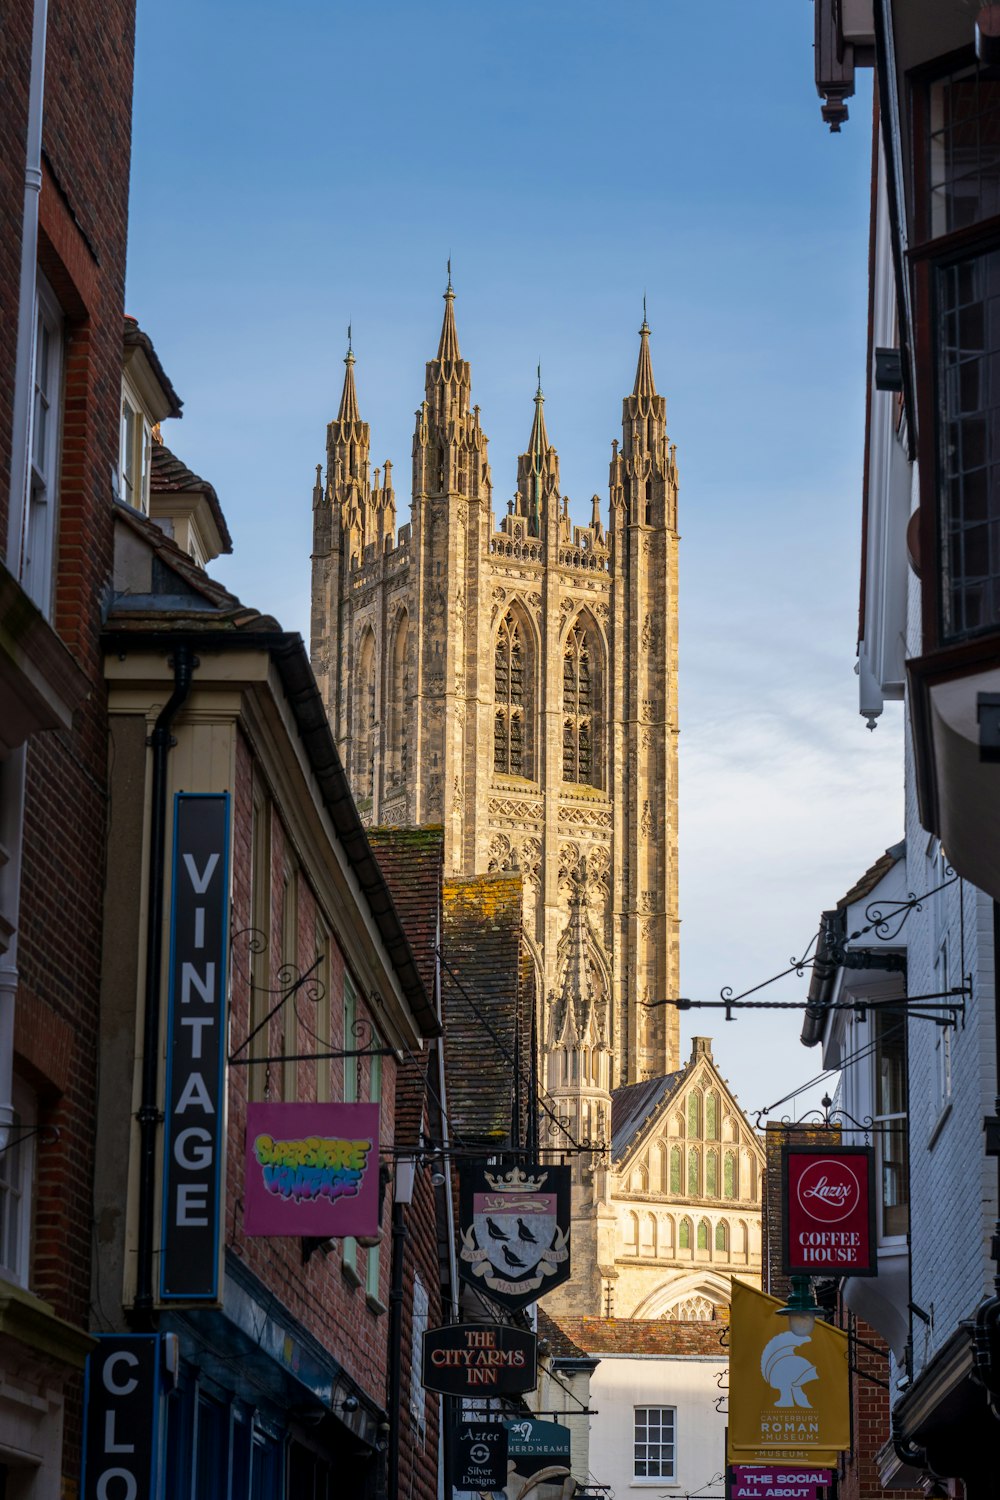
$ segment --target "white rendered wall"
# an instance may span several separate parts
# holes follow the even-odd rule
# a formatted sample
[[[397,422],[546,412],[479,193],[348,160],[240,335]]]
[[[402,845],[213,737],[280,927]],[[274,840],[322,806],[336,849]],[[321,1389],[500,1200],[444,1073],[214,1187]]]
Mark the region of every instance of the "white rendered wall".
[[[716,1410],[716,1401],[727,1392],[716,1383],[720,1372],[729,1370],[723,1349],[718,1358],[699,1356],[600,1355],[600,1364],[591,1379],[590,1402],[597,1414],[591,1418],[589,1466],[595,1481],[612,1486],[616,1500],[667,1495],[703,1494],[706,1500],[723,1495],[726,1415]],[[672,1406],[676,1408],[676,1478],[672,1481],[634,1478],[633,1448],[635,1406]]]

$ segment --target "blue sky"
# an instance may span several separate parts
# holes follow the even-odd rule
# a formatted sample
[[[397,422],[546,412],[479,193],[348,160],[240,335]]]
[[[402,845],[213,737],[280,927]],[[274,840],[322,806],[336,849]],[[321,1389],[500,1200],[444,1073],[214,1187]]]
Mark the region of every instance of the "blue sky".
[[[588,520],[592,493],[606,497],[608,457],[634,373],[643,294],[647,294],[654,363],[681,469],[682,990],[701,999],[754,984],[799,955],[828,907],[902,830],[901,729],[891,710],[873,736],[857,714],[853,671],[857,600],[870,157],[870,82],[865,75],[841,136],[826,132],[812,82],[812,6],[805,0],[740,3],[436,0],[295,0],[290,4],[139,0],[128,307],[150,333],[186,407],[164,440],[220,491],[237,551],[212,571],[246,601],[307,635],[311,486],[341,389],[346,323],[353,321],[360,406],[373,431],[373,463],[392,458],[404,519],[413,418],[440,326],[446,257],[453,259],[459,335],[490,444],[497,510],[515,487],[516,459],[530,432],[536,363],[541,360],[548,426],[574,514]],[[685,1032],[714,1035],[716,1056],[747,1106],[764,1107],[818,1068],[798,1044],[798,1014],[753,1012],[730,1026],[707,1010],[683,1017]],[[777,994],[801,998],[803,981]]]

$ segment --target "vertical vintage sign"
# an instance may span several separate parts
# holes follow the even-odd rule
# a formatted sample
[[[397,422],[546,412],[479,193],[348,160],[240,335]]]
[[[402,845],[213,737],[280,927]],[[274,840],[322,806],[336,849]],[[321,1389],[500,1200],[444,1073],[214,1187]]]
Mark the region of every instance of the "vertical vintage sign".
[[[164,1143],[160,1294],[163,1300],[215,1300],[218,1295],[221,1177],[225,1120],[224,1053],[229,889],[229,794],[179,794],[175,795]]]
[[[874,1151],[865,1146],[824,1146],[790,1144],[783,1148],[782,1165],[784,1217],[784,1269],[787,1274],[825,1275],[858,1277],[877,1275],[877,1242],[875,1222]]]
[[[98,1347],[88,1356],[85,1385],[85,1413],[81,1500],[110,1500],[111,1496],[127,1497],[131,1500],[156,1500],[158,1489],[156,1473],[160,1396],[161,1340],[157,1334],[98,1334]]]

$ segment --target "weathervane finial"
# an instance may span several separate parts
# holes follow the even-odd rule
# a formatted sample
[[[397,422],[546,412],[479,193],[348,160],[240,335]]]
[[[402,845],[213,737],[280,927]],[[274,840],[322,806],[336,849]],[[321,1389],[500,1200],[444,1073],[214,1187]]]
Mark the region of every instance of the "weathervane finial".
[[[450,253],[447,260],[447,273],[448,277],[447,290],[452,291],[452,281],[451,258]]]

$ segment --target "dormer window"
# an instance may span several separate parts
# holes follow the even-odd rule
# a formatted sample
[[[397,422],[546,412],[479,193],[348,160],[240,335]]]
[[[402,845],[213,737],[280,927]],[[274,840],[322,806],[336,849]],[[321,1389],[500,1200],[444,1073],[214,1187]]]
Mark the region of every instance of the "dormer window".
[[[149,511],[149,490],[152,435],[151,425],[137,398],[131,390],[129,382],[123,383],[120,438],[120,499],[146,515]]]

